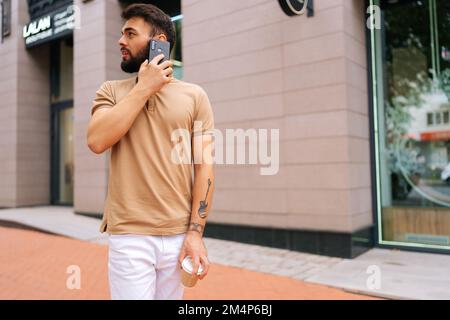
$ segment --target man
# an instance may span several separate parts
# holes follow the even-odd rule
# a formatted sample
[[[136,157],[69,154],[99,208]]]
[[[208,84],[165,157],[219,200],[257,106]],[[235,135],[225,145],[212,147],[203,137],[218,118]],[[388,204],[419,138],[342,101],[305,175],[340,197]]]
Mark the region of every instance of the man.
[[[203,279],[208,273],[209,263],[202,237],[214,190],[214,175],[210,152],[214,125],[213,116],[209,100],[205,92],[200,86],[175,79],[173,75],[172,61],[166,61],[158,65],[164,55],[158,56],[149,62],[148,58],[151,39],[167,41],[174,47],[175,31],[172,21],[163,11],[150,4],[135,4],[126,8],[122,14],[125,22],[119,44],[122,55],[121,69],[126,72],[139,74],[126,80],[106,81],[96,93],[87,134],[87,142],[90,149],[98,155],[111,148],[108,190],[100,232],[109,233],[109,255],[108,268],[111,299],[182,299],[184,288],[181,283],[181,261],[187,256],[192,257],[195,274],[201,265],[204,271],[198,278]],[[189,146],[187,153],[200,161],[181,163],[173,160],[173,151],[183,137],[173,138],[176,131],[182,129],[190,134],[184,144]],[[192,142],[201,137],[200,144]]]

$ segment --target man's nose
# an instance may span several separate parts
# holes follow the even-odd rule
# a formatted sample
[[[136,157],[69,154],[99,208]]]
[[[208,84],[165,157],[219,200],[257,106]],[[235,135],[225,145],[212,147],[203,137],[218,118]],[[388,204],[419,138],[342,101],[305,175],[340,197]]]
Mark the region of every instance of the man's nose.
[[[126,40],[125,42],[125,37],[123,34],[118,41],[119,46],[123,47],[127,45]]]

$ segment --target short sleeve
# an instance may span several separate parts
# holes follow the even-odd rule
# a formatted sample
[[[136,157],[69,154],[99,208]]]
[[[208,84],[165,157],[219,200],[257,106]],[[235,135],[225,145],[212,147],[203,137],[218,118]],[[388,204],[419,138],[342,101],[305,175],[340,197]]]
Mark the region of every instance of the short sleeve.
[[[201,88],[200,88],[196,103],[196,110],[194,119],[193,134],[196,135],[200,134],[205,135],[214,134],[214,120],[212,108],[208,97],[205,91]]]
[[[109,81],[103,83],[99,89],[97,90],[96,94],[91,110],[91,117],[97,109],[102,108],[110,108],[114,106],[115,105],[115,101],[112,92],[112,88],[110,82],[107,82]]]

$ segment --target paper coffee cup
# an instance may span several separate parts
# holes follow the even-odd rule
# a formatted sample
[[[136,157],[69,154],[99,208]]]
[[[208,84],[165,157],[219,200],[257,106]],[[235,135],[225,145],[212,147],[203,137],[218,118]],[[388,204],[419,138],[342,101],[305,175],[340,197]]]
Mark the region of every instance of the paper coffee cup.
[[[191,258],[192,257],[187,256],[182,262],[181,268],[182,266],[181,278],[182,284],[186,287],[192,287],[196,284],[198,279],[198,275],[200,275],[203,273],[203,269],[201,265],[200,265],[196,276],[193,272],[193,264]]]

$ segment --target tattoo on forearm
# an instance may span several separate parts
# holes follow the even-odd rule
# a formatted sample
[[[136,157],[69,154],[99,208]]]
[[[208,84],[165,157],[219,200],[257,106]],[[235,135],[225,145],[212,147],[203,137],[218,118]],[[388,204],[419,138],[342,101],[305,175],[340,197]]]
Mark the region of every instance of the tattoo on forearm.
[[[201,234],[199,235],[203,235],[204,228],[205,227],[200,224],[196,223],[191,223],[189,226],[188,231],[195,231],[199,233]]]
[[[208,186],[207,191],[205,197],[206,198],[202,201],[200,201],[200,206],[198,210],[198,215],[203,219],[205,219],[207,216],[207,210],[208,203],[206,202],[210,187],[211,183],[211,181],[208,177]]]

